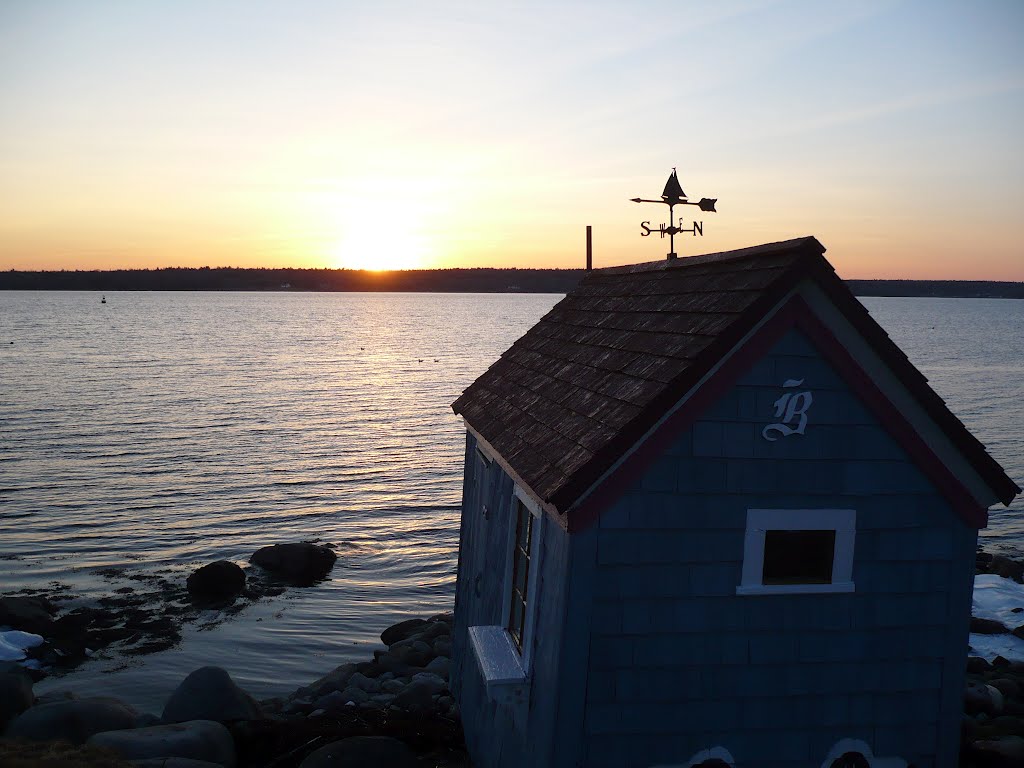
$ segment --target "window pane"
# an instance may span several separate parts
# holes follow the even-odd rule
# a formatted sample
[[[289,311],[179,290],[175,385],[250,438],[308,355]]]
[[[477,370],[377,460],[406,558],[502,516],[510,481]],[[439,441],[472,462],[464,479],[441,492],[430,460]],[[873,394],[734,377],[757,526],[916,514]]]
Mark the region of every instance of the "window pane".
[[[523,637],[523,630],[525,622],[525,602],[521,600],[518,593],[513,593],[510,606],[509,631],[518,648],[522,651]]]
[[[530,548],[532,544],[533,518],[529,510],[520,500],[516,498],[514,510],[516,515],[516,528],[512,556],[512,584],[510,589],[508,631],[521,651],[525,625],[530,573]]]
[[[516,499],[517,523],[517,531],[516,538],[519,547],[529,553],[530,541],[532,537],[532,530],[533,518],[529,511],[520,499]]]
[[[770,530],[765,532],[765,538],[762,583],[766,585],[831,583],[835,546],[836,530]]]

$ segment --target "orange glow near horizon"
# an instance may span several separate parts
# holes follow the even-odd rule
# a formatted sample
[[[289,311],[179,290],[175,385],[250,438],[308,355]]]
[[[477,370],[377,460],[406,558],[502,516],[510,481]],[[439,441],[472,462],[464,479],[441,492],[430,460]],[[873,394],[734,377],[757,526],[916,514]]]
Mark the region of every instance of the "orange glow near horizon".
[[[809,235],[820,240],[843,278],[1024,280],[1024,156],[1016,128],[1024,122],[1024,60],[1019,51],[1024,5],[991,3],[970,9],[918,0],[825,5],[809,0],[764,4],[656,0],[649,13],[662,21],[656,31],[638,21],[634,7],[609,1],[542,7],[442,3],[391,8],[314,3],[300,15],[274,4],[246,10],[189,0],[169,6],[97,0],[88,4],[0,3],[0,271],[185,267],[402,269],[583,267],[585,226],[594,225],[595,267],[663,259],[669,241],[640,235],[640,221],[665,222],[664,207],[629,203],[632,197],[657,198],[673,165],[690,198],[718,197],[718,213],[702,214],[704,236],[676,238],[680,255],[716,252]]]

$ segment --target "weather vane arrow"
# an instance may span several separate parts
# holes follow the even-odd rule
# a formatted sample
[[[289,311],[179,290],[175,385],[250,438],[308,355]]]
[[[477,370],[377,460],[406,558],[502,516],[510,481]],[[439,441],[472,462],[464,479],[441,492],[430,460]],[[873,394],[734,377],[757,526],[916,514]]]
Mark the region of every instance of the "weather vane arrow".
[[[717,212],[715,206],[717,198],[703,198],[698,202],[691,202],[686,199],[686,195],[682,189],[677,177],[674,167],[664,188],[661,199],[656,200],[652,199],[632,198],[632,202],[641,203],[647,202],[665,204],[669,206],[670,220],[668,225],[662,224],[655,228],[651,228],[649,220],[641,223],[641,236],[645,237],[656,231],[663,239],[666,234],[670,237],[670,251],[667,255],[670,260],[678,258],[674,245],[674,235],[689,232],[695,236],[699,234],[703,236],[703,223],[694,221],[690,229],[682,229],[682,216],[677,227],[674,220],[674,205],[693,205],[706,212]]]

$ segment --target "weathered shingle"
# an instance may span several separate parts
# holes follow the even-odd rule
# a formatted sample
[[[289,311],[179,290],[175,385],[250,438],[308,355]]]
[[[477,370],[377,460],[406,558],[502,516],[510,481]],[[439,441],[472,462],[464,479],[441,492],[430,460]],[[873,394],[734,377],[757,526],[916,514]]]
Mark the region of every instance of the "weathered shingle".
[[[465,391],[452,406],[501,456],[536,494],[563,511],[570,506],[793,287],[806,277],[817,281],[967,455],[976,469],[1004,495],[1019,491],[925,382],[921,375],[839,280],[822,256],[824,247],[809,237],[729,252],[593,271]]]

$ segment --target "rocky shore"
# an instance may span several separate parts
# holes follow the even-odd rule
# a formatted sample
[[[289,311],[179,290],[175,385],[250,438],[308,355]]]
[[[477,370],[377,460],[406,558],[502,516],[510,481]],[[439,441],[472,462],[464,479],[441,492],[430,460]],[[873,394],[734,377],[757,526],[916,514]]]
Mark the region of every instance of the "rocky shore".
[[[251,554],[247,568],[223,559],[198,568],[183,581],[165,573],[136,572],[125,568],[102,568],[93,573],[114,586],[111,592],[90,600],[77,596],[69,585],[55,582],[47,588],[25,589],[0,595],[0,625],[40,636],[41,642],[24,646],[28,659],[25,665],[37,680],[47,674],[68,672],[95,655],[110,652],[127,657],[149,654],[173,647],[182,640],[182,626],[198,621],[215,608],[222,620],[228,619],[258,600],[276,597],[291,588],[312,586],[327,576],[338,558],[330,544],[303,542],[268,545]]]
[[[372,660],[344,664],[286,697],[258,701],[239,687],[222,668],[204,667],[188,674],[167,700],[161,713],[139,712],[116,699],[55,693],[34,697],[32,672],[12,662],[0,663],[0,766],[160,766],[164,768],[202,768],[244,766],[258,768],[323,768],[327,766],[468,767],[457,706],[448,688],[452,624],[451,613],[406,620],[383,631],[381,641],[388,649],[375,651]],[[1007,768],[1024,766],[1024,661],[972,655],[966,661],[960,766],[964,768]],[[188,584],[193,601],[221,600],[246,587],[231,568],[215,564]],[[1005,616],[1021,617],[1019,622],[976,616],[972,619],[972,642],[991,637],[1024,638],[1024,604],[1005,608]],[[977,579],[997,578],[1024,585],[1024,563],[978,550]],[[280,573],[285,554],[299,555],[288,547],[264,554]],[[307,578],[313,571],[293,572],[288,578]],[[331,557],[313,552],[322,567]]]
[[[222,668],[204,667],[189,674],[167,699],[161,714],[140,712],[115,699],[56,693],[35,699],[30,677],[12,667],[0,674],[0,764],[14,768],[49,764],[55,766],[139,766],[169,768],[205,768],[247,766],[255,768],[325,768],[329,766],[468,767],[456,704],[448,689],[451,643],[451,613],[423,619],[409,619],[387,629],[380,636],[388,650],[375,651],[373,660],[343,665],[287,697],[257,701],[238,686]]]
[[[979,656],[970,656],[967,661],[961,740],[961,755],[960,764],[962,768],[1007,768],[1024,766],[1024,661],[1008,659],[997,655],[991,662]],[[1009,579],[1018,584],[1024,584],[1024,562],[979,550],[976,557],[976,586],[986,575]],[[1009,636],[1024,639],[1024,604],[1008,609],[1008,615],[1020,617],[1010,626],[994,618],[973,616],[971,622],[972,637]]]

